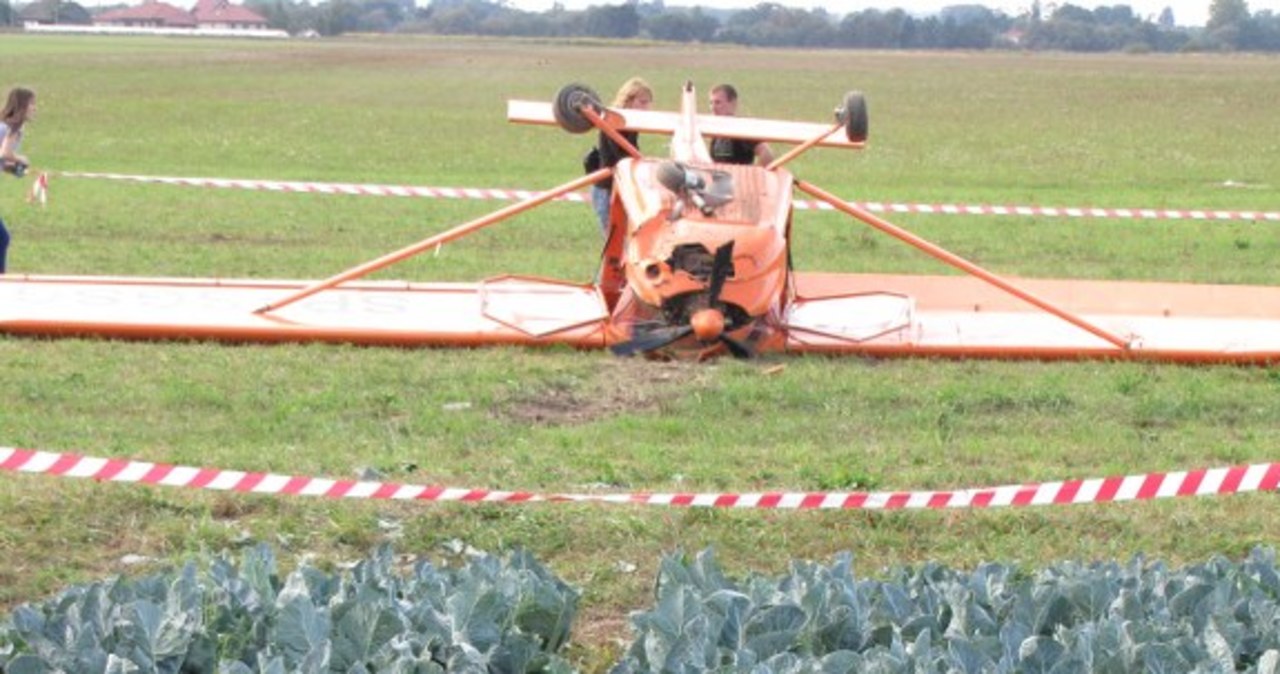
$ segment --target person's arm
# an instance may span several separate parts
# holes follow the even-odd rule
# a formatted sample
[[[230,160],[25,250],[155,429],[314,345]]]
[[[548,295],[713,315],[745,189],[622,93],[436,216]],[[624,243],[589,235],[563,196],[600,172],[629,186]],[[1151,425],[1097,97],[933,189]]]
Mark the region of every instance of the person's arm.
[[[25,157],[21,157],[15,153],[16,144],[15,133],[10,132],[5,134],[2,141],[0,141],[0,160],[6,163],[12,163],[22,161],[25,163]]]
[[[764,142],[760,142],[756,144],[754,152],[756,158],[756,162],[760,165],[766,166],[772,163],[774,159],[774,156],[768,144]]]

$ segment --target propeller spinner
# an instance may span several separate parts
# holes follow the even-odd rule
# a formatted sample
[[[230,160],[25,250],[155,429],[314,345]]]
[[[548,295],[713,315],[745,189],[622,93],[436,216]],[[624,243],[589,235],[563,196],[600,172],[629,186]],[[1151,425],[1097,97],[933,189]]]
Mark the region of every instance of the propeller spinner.
[[[616,355],[625,356],[656,351],[692,334],[702,343],[721,342],[736,358],[749,358],[752,354],[748,346],[725,335],[726,319],[719,298],[727,279],[733,272],[733,258],[734,242],[730,240],[717,248],[708,281],[706,307],[693,312],[686,325],[672,325],[656,323],[639,323],[633,326],[632,339],[613,345],[612,350]]]

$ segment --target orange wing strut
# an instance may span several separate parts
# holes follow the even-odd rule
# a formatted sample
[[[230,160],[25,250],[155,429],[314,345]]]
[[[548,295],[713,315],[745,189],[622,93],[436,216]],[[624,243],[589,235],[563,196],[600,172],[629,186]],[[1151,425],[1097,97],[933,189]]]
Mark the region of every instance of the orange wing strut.
[[[776,159],[767,166],[766,170],[772,171],[790,162],[804,152],[815,146],[843,127],[845,125],[841,122],[836,122],[833,127],[795,147]]]
[[[1122,349],[1129,349],[1131,340],[1120,337],[1017,286],[967,260],[888,222],[861,208],[848,203],[817,187],[797,179],[794,186],[831,205],[835,208],[904,242],[947,264],[962,270],[1022,300],[1072,324]]]
[[[282,299],[259,308],[253,313],[260,314],[275,310],[347,281],[358,278],[453,240],[542,204],[564,194],[595,183],[612,175],[613,168],[604,168],[486,215],[371,261],[364,263],[306,287]]]
[[[615,128],[609,122],[606,117],[599,114],[588,105],[582,105],[579,110],[585,118],[609,137],[621,149],[634,158],[641,158],[642,156],[639,150],[630,142]],[[615,115],[618,113],[606,113]]]

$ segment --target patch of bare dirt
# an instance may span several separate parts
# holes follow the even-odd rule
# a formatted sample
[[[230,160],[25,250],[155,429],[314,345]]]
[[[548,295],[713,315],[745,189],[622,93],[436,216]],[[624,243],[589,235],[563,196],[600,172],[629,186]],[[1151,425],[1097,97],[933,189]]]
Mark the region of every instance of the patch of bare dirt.
[[[666,401],[679,397],[688,391],[702,388],[710,378],[715,366],[706,363],[653,361],[637,358],[619,358],[608,361],[588,378],[547,382],[531,390],[522,391],[497,407],[493,413],[500,418],[547,426],[578,425],[623,413],[654,412]]]
[[[613,610],[584,608],[574,621],[572,635],[572,643],[575,650],[580,652],[576,658],[587,671],[607,671],[608,667],[622,658],[632,638],[630,624],[627,618]]]

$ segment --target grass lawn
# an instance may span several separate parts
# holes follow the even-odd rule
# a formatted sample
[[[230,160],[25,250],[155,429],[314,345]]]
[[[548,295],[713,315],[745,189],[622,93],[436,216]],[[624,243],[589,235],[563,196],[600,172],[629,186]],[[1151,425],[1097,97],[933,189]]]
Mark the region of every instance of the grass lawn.
[[[50,205],[42,210],[21,202],[26,182],[0,179],[0,211],[13,235],[11,273],[321,278],[497,208],[497,202],[279,194],[60,178],[56,171],[543,189],[575,177],[590,138],[504,123],[507,98],[549,99],[565,82],[587,82],[606,95],[633,73],[651,80],[659,109],[675,109],[679,84],[735,83],[746,115],[823,122],[848,89],[865,91],[871,112],[871,146],[861,154],[817,150],[791,166],[797,175],[850,200],[1252,210],[1280,209],[1280,59],[1239,55],[1102,55],[840,52],[413,38],[271,42],[8,35],[0,42],[5,84],[36,88],[40,107],[23,148],[52,178]],[[535,491],[785,491],[948,489],[1269,462],[1280,459],[1280,369],[1136,364],[833,359],[772,356],[749,362],[657,364],[565,350],[409,350],[322,346],[246,346],[0,338],[0,445],[161,462],[350,479],[372,470],[389,482]],[[726,571],[777,573],[791,560],[853,551],[861,575],[932,559],[959,568],[990,560],[1037,566],[1060,559],[1125,560],[1139,554],[1180,564],[1280,541],[1275,493],[1088,506],[945,512],[732,511],[631,506],[411,504],[233,495],[0,474],[0,607],[42,597],[70,584],[177,562],[191,555],[267,541],[288,565],[303,556],[336,565],[391,539],[400,553],[455,560],[459,543],[498,554],[521,547],[585,592],[572,657],[585,672],[606,670],[627,638],[627,612],[649,607],[655,568],[663,552],[714,547]],[[1194,222],[904,215],[891,220],[995,271],[1008,275],[1280,284],[1280,224],[1261,222]],[[587,281],[598,257],[598,232],[586,205],[553,204],[378,275],[382,278],[471,280],[508,272]],[[804,270],[938,272],[940,264],[835,213],[797,213],[794,247],[797,267]],[[661,153],[661,139],[643,139],[644,150]]]

